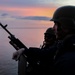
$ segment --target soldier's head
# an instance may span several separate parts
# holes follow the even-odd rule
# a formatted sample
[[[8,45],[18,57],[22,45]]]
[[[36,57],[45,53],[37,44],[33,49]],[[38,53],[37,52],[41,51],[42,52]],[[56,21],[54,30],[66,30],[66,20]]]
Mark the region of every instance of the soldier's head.
[[[48,28],[44,34],[44,41],[48,44],[56,40],[56,38],[53,28]]]
[[[63,6],[61,7],[60,7],[55,11],[52,19],[50,20],[53,21],[54,21],[54,27],[53,27],[55,31],[55,33],[57,36],[57,38],[63,38],[65,35],[75,33],[75,6]]]

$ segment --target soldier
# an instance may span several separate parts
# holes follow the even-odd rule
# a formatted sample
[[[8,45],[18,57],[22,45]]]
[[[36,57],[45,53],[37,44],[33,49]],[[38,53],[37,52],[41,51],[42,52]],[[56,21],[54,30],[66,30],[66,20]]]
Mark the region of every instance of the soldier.
[[[52,69],[53,59],[53,58],[55,51],[54,52],[52,48],[52,50],[50,49],[49,51],[49,48],[53,47],[54,44],[56,40],[56,37],[53,29],[52,28],[48,28],[44,34],[44,42],[42,47],[40,48],[31,47],[27,50],[26,50],[23,48],[22,48],[17,51],[13,53],[13,58],[14,60],[18,60],[19,57],[24,53],[27,57],[27,61],[29,64],[28,65],[26,74],[29,75],[31,74],[36,75],[40,74],[44,75],[49,74],[51,69]],[[14,57],[17,56],[16,58]]]
[[[53,28],[52,29],[51,27],[47,29],[44,34],[44,39],[43,44],[41,48],[48,48],[54,44],[56,39],[56,38]]]
[[[52,19],[50,20],[54,22],[54,28],[57,39],[61,42],[58,46],[58,48],[56,52],[56,54],[54,60],[55,60],[54,65],[54,70],[56,75],[75,75],[75,6],[64,6],[60,7],[55,11]]]

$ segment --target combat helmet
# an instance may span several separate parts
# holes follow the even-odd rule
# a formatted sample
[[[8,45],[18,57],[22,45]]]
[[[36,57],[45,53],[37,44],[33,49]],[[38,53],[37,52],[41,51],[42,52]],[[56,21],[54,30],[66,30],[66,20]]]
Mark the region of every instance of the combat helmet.
[[[70,6],[72,5],[68,6],[63,6],[58,8],[54,13],[53,18],[49,21],[53,21],[60,22],[62,25],[62,27],[75,28],[75,6]]]
[[[45,34],[49,34],[54,35],[55,34],[53,28],[48,28],[45,33]]]

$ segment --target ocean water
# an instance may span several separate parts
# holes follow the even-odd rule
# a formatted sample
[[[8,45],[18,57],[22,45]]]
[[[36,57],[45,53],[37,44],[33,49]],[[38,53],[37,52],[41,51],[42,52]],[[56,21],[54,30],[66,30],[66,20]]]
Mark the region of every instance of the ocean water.
[[[18,62],[13,60],[12,61],[12,56],[13,52],[17,51],[9,44],[10,39],[9,41],[8,35],[9,36],[7,32],[6,32],[2,29],[0,29],[0,75],[18,75],[17,71],[18,73]],[[31,47],[40,47],[40,45],[42,45],[44,39],[44,35],[43,35],[45,31],[47,28],[43,28],[45,29],[7,29],[14,35],[16,35],[14,36],[22,41],[22,43],[24,43],[28,48]]]

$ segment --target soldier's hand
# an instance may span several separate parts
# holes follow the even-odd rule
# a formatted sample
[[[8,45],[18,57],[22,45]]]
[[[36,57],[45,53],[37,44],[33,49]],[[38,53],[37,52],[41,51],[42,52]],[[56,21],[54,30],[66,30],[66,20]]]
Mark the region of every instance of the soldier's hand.
[[[12,59],[17,61],[17,59],[18,61],[20,57],[23,53],[25,49],[23,48],[22,48],[17,51],[13,53],[12,58]]]

